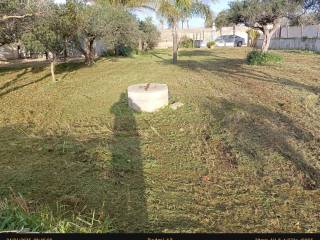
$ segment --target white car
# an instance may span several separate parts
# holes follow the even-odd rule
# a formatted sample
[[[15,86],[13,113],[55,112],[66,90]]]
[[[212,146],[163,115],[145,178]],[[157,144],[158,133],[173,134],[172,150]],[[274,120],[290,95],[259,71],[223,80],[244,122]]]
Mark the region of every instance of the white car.
[[[222,35],[215,40],[217,48],[218,47],[241,47],[246,44],[245,39],[239,36],[235,35]]]

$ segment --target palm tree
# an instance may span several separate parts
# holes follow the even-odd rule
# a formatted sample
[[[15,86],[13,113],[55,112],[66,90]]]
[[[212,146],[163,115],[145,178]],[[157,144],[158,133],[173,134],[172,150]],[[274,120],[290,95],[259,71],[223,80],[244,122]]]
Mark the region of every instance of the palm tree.
[[[201,16],[206,18],[206,22],[212,22],[213,15],[211,9],[210,11],[209,2],[213,2],[216,0],[104,0],[113,5],[120,5],[124,6],[128,8],[145,8],[150,9],[154,11],[161,17],[167,20],[172,29],[173,41],[173,64],[177,64],[178,50],[178,27],[179,21],[195,16]]]
[[[211,11],[207,1],[193,0],[159,0],[155,6],[155,9],[158,14],[163,17],[167,20],[172,29],[173,41],[173,64],[177,64],[178,52],[178,27],[179,21],[186,19],[193,16],[201,16],[205,17],[207,21],[213,17],[212,11]]]

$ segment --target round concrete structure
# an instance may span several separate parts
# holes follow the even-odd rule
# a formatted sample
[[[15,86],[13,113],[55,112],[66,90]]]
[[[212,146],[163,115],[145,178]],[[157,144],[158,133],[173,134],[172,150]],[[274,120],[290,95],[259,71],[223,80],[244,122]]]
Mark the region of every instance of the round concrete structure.
[[[158,110],[163,107],[168,105],[169,94],[168,87],[166,84],[149,83],[147,84],[141,84],[133,85],[128,87],[128,96],[129,106],[133,109],[137,111],[144,112],[154,112]]]

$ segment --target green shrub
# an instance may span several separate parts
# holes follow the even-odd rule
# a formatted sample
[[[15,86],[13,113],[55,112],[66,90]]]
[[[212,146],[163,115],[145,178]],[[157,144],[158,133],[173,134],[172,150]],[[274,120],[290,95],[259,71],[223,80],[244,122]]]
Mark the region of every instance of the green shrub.
[[[183,36],[180,40],[180,47],[185,48],[193,48],[193,39],[186,37],[188,36]]]
[[[130,47],[132,46],[127,46],[120,44],[115,47],[115,55],[118,56],[123,56],[125,57],[132,56],[132,55],[134,52],[134,48]]]
[[[210,48],[214,47],[216,45],[215,41],[211,41],[207,43],[207,47]]]
[[[247,63],[250,65],[262,65],[274,63],[279,63],[283,62],[283,57],[279,55],[272,53],[269,52],[263,53],[259,51],[251,51],[247,56]]]

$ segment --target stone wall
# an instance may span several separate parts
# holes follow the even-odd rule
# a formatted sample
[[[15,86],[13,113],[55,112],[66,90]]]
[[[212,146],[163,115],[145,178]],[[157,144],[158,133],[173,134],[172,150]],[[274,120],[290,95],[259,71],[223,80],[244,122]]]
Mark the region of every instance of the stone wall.
[[[213,32],[214,32],[212,28],[196,28],[192,29],[179,29],[178,32],[179,39],[184,36],[186,36],[189,38],[196,40],[201,40],[210,41],[213,37]],[[161,35],[160,40],[157,47],[160,48],[171,48],[173,44],[172,30],[170,29],[165,29],[161,31]]]

